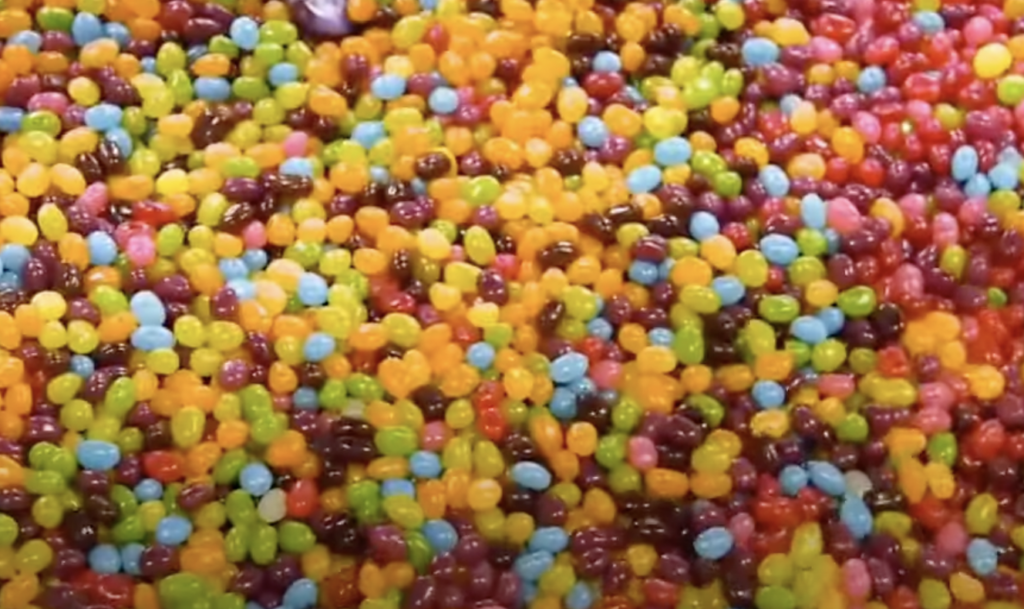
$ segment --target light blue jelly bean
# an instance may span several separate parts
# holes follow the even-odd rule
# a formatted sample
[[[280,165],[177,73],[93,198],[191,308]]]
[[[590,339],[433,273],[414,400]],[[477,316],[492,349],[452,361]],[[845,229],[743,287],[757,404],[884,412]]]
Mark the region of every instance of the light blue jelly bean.
[[[97,231],[90,233],[86,240],[90,256],[90,261],[93,265],[102,266],[110,265],[116,259],[118,252],[118,248],[113,238],[109,234]],[[16,271],[20,270],[20,267],[17,268],[5,261],[4,267]],[[27,262],[27,255],[25,261]]]
[[[384,480],[381,484],[381,493],[382,497],[387,497],[399,495],[403,495],[415,498],[416,494],[415,486],[410,480],[395,478]]]
[[[696,552],[700,557],[712,560],[719,560],[728,554],[732,549],[734,542],[732,533],[727,529],[723,527],[712,527],[700,533],[696,538],[694,542],[694,548]]]
[[[979,173],[969,178],[963,188],[964,193],[969,198],[977,198],[986,197],[991,193],[992,187],[987,175]]]
[[[772,409],[781,407],[785,403],[786,393],[784,388],[779,382],[768,380],[760,380],[755,382],[751,390],[751,394],[756,404],[763,409]]]
[[[776,62],[780,54],[780,50],[777,44],[769,39],[758,37],[752,37],[743,42],[741,49],[742,60],[748,65],[756,67],[761,67]]]
[[[589,368],[589,360],[585,355],[575,352],[571,352],[559,357],[551,363],[549,373],[552,380],[557,383],[569,383],[584,376],[587,372]]]
[[[800,466],[791,464],[784,467],[779,474],[779,482],[783,493],[791,497],[795,496],[808,485],[809,477],[807,471]]]
[[[589,585],[581,581],[577,581],[566,595],[564,599],[564,603],[567,609],[588,609],[594,604],[595,598],[594,592]]]
[[[303,273],[299,278],[297,289],[297,294],[300,301],[307,306],[322,306],[327,302],[328,290],[328,286],[325,279],[319,275],[314,273]]]
[[[767,165],[760,170],[759,175],[759,180],[764,186],[769,196],[776,197],[782,197],[788,194],[790,186],[789,178],[783,169],[774,165]]]
[[[765,257],[770,263],[782,266],[789,266],[800,254],[798,245],[792,238],[786,235],[776,234],[770,234],[762,238],[759,243],[759,248]]]
[[[319,401],[318,392],[314,389],[310,387],[299,387],[292,395],[292,402],[294,407],[303,410],[315,410],[319,405]]]
[[[528,543],[528,549],[531,551],[544,551],[556,554],[562,551],[568,546],[569,540],[567,533],[560,527],[541,527],[535,530]]]
[[[368,150],[380,140],[386,137],[386,131],[382,122],[378,121],[369,121],[358,123],[353,129],[351,139],[357,142],[364,148]]]
[[[989,540],[981,538],[974,538],[969,543],[966,551],[968,563],[971,568],[977,575],[986,576],[990,575],[995,572],[998,565],[998,556],[996,548]]]
[[[653,346],[659,346],[670,347],[674,339],[674,335],[672,331],[666,328],[655,328],[648,332],[648,342]]]
[[[661,184],[662,178],[662,173],[660,168],[654,165],[646,165],[635,169],[627,176],[626,183],[627,187],[632,194],[642,194],[652,192]]]
[[[621,70],[622,66],[621,60],[618,54],[608,51],[599,51],[594,57],[592,64],[592,69],[596,72],[617,72]]]
[[[869,66],[860,72],[857,81],[857,85],[860,92],[867,94],[873,93],[880,90],[886,86],[887,78],[885,71],[876,66]]]
[[[123,110],[114,104],[102,103],[85,110],[84,119],[86,126],[97,131],[106,132],[121,125],[123,114]]]
[[[318,594],[318,585],[310,579],[306,578],[300,578],[289,585],[282,598],[285,607],[289,609],[308,609],[314,606],[317,600]]]
[[[169,546],[177,546],[183,544],[191,536],[193,528],[191,521],[187,518],[176,515],[171,515],[163,518],[157,525],[155,533],[155,538],[158,543]]]
[[[691,217],[689,227],[690,236],[695,240],[699,242],[720,234],[720,225],[717,218],[713,215],[704,211],[697,211]]]
[[[997,190],[1014,190],[1017,186],[1019,182],[1019,170],[1015,166],[1008,163],[999,163],[989,171],[988,178],[993,188]]]
[[[228,100],[231,95],[231,85],[226,79],[218,77],[198,77],[193,83],[194,92],[198,98],[207,101],[222,102]]]
[[[141,502],[152,501],[159,500],[163,495],[164,488],[160,482],[151,478],[147,478],[142,480],[135,486],[133,491],[136,498]]]
[[[319,362],[325,359],[335,351],[336,346],[336,342],[333,336],[322,332],[314,332],[308,336],[303,348],[303,354],[307,361],[314,362]]]
[[[442,472],[442,464],[438,455],[432,452],[420,450],[412,454],[409,459],[411,473],[416,477],[430,479],[437,478]]]
[[[842,330],[845,324],[845,316],[839,308],[835,307],[825,307],[817,312],[815,316],[824,323],[829,335],[833,336]]]
[[[103,23],[97,16],[91,13],[83,12],[79,12],[75,16],[72,22],[71,31],[72,38],[77,46],[83,46],[98,39],[103,36]]]
[[[822,342],[827,339],[829,334],[828,329],[823,321],[816,317],[805,315],[797,318],[790,324],[790,333],[796,338],[801,341],[811,345],[815,345]]]
[[[166,320],[166,313],[164,305],[160,299],[154,292],[146,290],[137,293],[132,296],[130,303],[131,310],[137,321],[142,325],[161,326]]]
[[[816,194],[811,193],[803,197],[800,204],[800,215],[805,227],[821,230],[825,228],[827,224],[827,207],[824,201]]]
[[[859,497],[851,495],[846,495],[840,508],[840,518],[855,539],[861,540],[867,537],[873,531],[873,516],[870,509],[863,500]]]
[[[139,543],[129,543],[121,548],[120,554],[122,569],[125,573],[135,576],[141,575],[141,557],[145,547]]]
[[[577,136],[582,144],[589,148],[598,148],[605,143],[610,136],[609,130],[602,120],[596,117],[590,116],[586,116],[577,124]]]
[[[486,370],[490,368],[495,360],[496,354],[495,348],[488,343],[482,341],[473,344],[466,350],[466,361],[472,366],[480,370]]]
[[[259,42],[259,26],[256,21],[248,17],[239,17],[234,20],[229,29],[229,35],[232,41],[242,50],[251,51],[255,49]]]
[[[95,371],[95,363],[87,356],[75,354],[70,359],[70,367],[72,372],[86,379],[92,376]]]
[[[273,481],[273,475],[267,467],[261,463],[250,463],[244,467],[240,473],[239,481],[242,489],[254,496],[260,497],[268,492],[271,488]]]
[[[84,470],[109,471],[116,467],[120,461],[121,455],[119,447],[114,443],[98,440],[83,440],[76,446],[76,455],[78,462]]]
[[[955,151],[951,160],[951,174],[954,179],[963,182],[968,180],[978,172],[979,166],[979,159],[977,151],[973,146],[967,145],[962,145]]]
[[[746,288],[740,280],[733,276],[725,275],[714,278],[711,283],[712,290],[718,295],[722,305],[727,306],[733,305],[739,303],[745,296],[745,292]]]
[[[102,574],[115,574],[121,572],[122,564],[121,554],[115,546],[110,544],[98,544],[89,551],[87,559],[90,567],[94,572]]]
[[[173,333],[170,329],[160,326],[142,326],[133,331],[131,338],[131,344],[137,349],[141,351],[148,352],[160,349],[169,349],[173,347],[175,343],[175,339]]]
[[[528,461],[523,461],[513,465],[510,471],[512,480],[517,484],[528,489],[541,491],[546,489],[551,485],[552,479],[551,473],[544,467],[536,463]]]
[[[522,580],[533,582],[538,580],[541,576],[552,568],[554,564],[554,559],[551,553],[541,551],[536,551],[523,554],[516,559],[513,566],[514,571],[519,575]]]
[[[603,339],[604,340],[609,340],[614,334],[614,327],[604,318],[599,317],[593,319],[587,323],[587,329],[588,335]]]
[[[453,89],[449,87],[438,87],[431,92],[428,98],[428,104],[432,112],[436,114],[443,115],[451,114],[457,110],[459,105],[459,100],[457,92]]]
[[[574,418],[577,413],[577,395],[569,389],[564,387],[556,387],[553,392],[548,407],[552,415],[558,419],[564,421],[568,421]]]
[[[439,554],[451,551],[455,548],[459,537],[457,531],[451,523],[443,519],[435,519],[426,521],[423,527],[422,532],[427,541],[436,554]]]
[[[371,93],[379,99],[387,101],[393,100],[398,98],[405,94],[406,90],[406,79],[399,75],[395,74],[382,74],[371,81]]]
[[[640,260],[634,260],[631,264],[628,273],[628,277],[632,282],[649,286],[657,283],[659,274],[657,265],[651,262]]]
[[[808,464],[808,470],[811,484],[826,494],[833,496],[840,496],[844,494],[846,490],[846,484],[845,479],[841,471],[834,465],[828,462],[822,461],[813,461]]]

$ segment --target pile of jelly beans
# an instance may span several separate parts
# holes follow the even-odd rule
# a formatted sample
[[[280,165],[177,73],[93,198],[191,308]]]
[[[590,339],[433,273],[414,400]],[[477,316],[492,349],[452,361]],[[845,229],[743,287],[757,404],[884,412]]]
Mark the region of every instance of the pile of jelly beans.
[[[1024,597],[1024,0],[2,0],[0,21],[0,609],[1022,609]]]

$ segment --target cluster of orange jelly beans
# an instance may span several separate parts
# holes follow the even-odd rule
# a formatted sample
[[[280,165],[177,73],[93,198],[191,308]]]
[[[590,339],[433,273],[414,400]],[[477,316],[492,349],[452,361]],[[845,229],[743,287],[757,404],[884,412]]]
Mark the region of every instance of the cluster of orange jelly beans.
[[[3,0],[0,14],[0,609],[1020,609],[1024,604],[1024,210],[1024,0],[54,0]]]

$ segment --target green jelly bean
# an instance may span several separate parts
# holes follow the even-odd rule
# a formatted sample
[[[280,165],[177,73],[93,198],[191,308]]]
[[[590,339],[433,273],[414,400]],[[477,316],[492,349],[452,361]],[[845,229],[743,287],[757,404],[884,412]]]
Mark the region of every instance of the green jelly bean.
[[[950,592],[946,585],[941,581],[930,578],[923,578],[919,584],[918,589],[918,594],[922,609],[948,609],[952,603],[952,597]]]
[[[6,514],[0,513],[0,548],[7,548],[12,547],[18,537],[20,529],[17,520]]]
[[[201,441],[206,422],[206,414],[196,406],[187,406],[180,409],[172,415],[170,426],[172,439],[176,446],[187,449],[193,447]]]
[[[639,471],[635,468],[627,463],[620,463],[612,468],[608,475],[609,488],[617,495],[642,491],[642,477]]]
[[[278,531],[274,527],[264,523],[258,523],[253,528],[250,543],[250,552],[252,560],[256,565],[265,566],[270,564],[277,558],[278,548]]]
[[[768,556],[762,561],[758,567],[758,578],[760,582],[766,586],[773,586],[786,587],[791,583],[794,572],[792,561],[787,554],[773,553]]]
[[[416,431],[410,428],[406,427],[393,426],[382,429],[375,434],[374,443],[383,456],[400,457],[407,456],[415,452],[418,446],[418,435]]]
[[[424,516],[422,508],[416,500],[410,496],[401,494],[397,494],[388,497],[383,500],[382,506],[385,514],[390,521],[407,530],[415,530],[421,527],[424,521]]]
[[[846,347],[844,343],[835,339],[828,339],[814,346],[811,353],[811,363],[815,370],[819,372],[833,372],[839,369],[845,362],[847,355]]]
[[[332,410],[341,410],[347,403],[348,399],[346,387],[344,381],[337,379],[330,379],[325,382],[318,395],[320,405],[325,409]]]
[[[157,582],[157,591],[162,609],[191,609],[196,601],[208,598],[211,593],[210,585],[201,577],[191,573],[183,572],[170,575]]]
[[[777,341],[775,332],[771,325],[762,320],[756,319],[752,319],[745,325],[741,335],[742,341],[746,349],[752,357],[773,352],[776,350],[776,345]]]
[[[224,544],[226,560],[233,563],[238,563],[243,561],[248,557],[250,539],[252,534],[251,527],[247,525],[234,526],[226,533]]]
[[[872,288],[865,286],[856,286],[840,293],[837,301],[837,305],[844,314],[852,318],[861,318],[866,317],[874,311],[877,304],[877,298],[875,292]]]
[[[136,513],[138,509],[138,501],[131,489],[123,485],[115,485],[111,488],[110,497],[117,507],[122,517]]]
[[[117,544],[124,544],[143,541],[145,537],[145,529],[141,518],[137,515],[132,515],[123,518],[115,524],[111,531],[112,537]]]
[[[982,493],[971,499],[964,513],[964,519],[967,530],[971,535],[987,536],[997,523],[999,512],[998,501],[991,493]]]
[[[612,408],[611,417],[613,428],[618,432],[628,433],[638,426],[643,415],[643,409],[631,398],[623,397]]]
[[[231,449],[224,453],[214,467],[212,474],[214,483],[221,485],[231,485],[236,482],[241,471],[248,462],[248,457],[244,449]]]
[[[311,528],[306,524],[296,521],[289,520],[281,523],[278,527],[278,537],[280,546],[282,551],[293,554],[301,554],[311,549],[316,543],[316,538]]]
[[[628,438],[625,434],[617,433],[612,433],[599,438],[594,457],[599,464],[607,469],[610,469],[619,464],[625,459],[627,451],[627,444]]]
[[[686,404],[700,411],[705,421],[712,427],[718,428],[724,418],[725,410],[722,404],[714,398],[705,394],[698,394],[687,397]]]
[[[758,589],[755,595],[754,602],[757,609],[794,609],[796,606],[796,598],[794,593],[790,589],[780,586],[765,586]]]
[[[846,414],[836,429],[837,436],[841,441],[853,443],[861,443],[867,440],[869,433],[869,427],[865,417],[855,412],[851,412]]]
[[[251,495],[247,492],[240,489],[236,489],[228,494],[225,500],[225,506],[228,520],[235,526],[256,524],[258,518],[257,510]]]
[[[695,285],[685,285],[681,291],[679,298],[680,303],[696,313],[707,315],[717,312],[721,306],[721,301],[717,293],[711,287]]]
[[[348,505],[352,508],[360,522],[368,523],[378,521],[382,515],[381,509],[380,486],[375,480],[362,480],[348,486],[346,490]]]
[[[74,18],[74,14],[68,9],[50,6],[42,6],[36,12],[36,20],[41,29],[49,31],[59,31],[70,32]]]
[[[473,226],[466,230],[463,240],[466,253],[470,260],[479,265],[484,266],[491,263],[496,255],[496,247],[493,239],[487,230],[478,226]]]
[[[59,494],[67,489],[66,481],[60,474],[50,471],[44,471],[28,470],[25,477],[24,488],[30,493],[36,495],[55,494]]]
[[[940,432],[929,438],[926,450],[929,460],[947,465],[951,468],[955,463],[958,456],[958,446],[956,436],[950,432]]]
[[[772,295],[762,298],[758,304],[758,315],[763,319],[773,323],[788,323],[795,319],[800,313],[800,302],[795,298],[786,294]]]
[[[702,363],[705,356],[705,346],[703,333],[699,327],[692,325],[687,325],[678,329],[675,335],[672,345],[673,350],[681,364],[686,365],[698,365]]]
[[[425,536],[418,531],[408,531],[405,535],[409,563],[420,573],[425,572],[428,567],[433,556],[433,552]]]

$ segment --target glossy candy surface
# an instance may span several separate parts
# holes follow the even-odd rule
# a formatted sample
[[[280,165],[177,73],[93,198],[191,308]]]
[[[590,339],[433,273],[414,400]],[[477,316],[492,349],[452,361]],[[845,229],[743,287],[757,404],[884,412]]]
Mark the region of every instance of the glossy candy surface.
[[[1024,210],[1024,0],[5,0],[0,15],[0,609],[1007,609],[1024,607]]]

